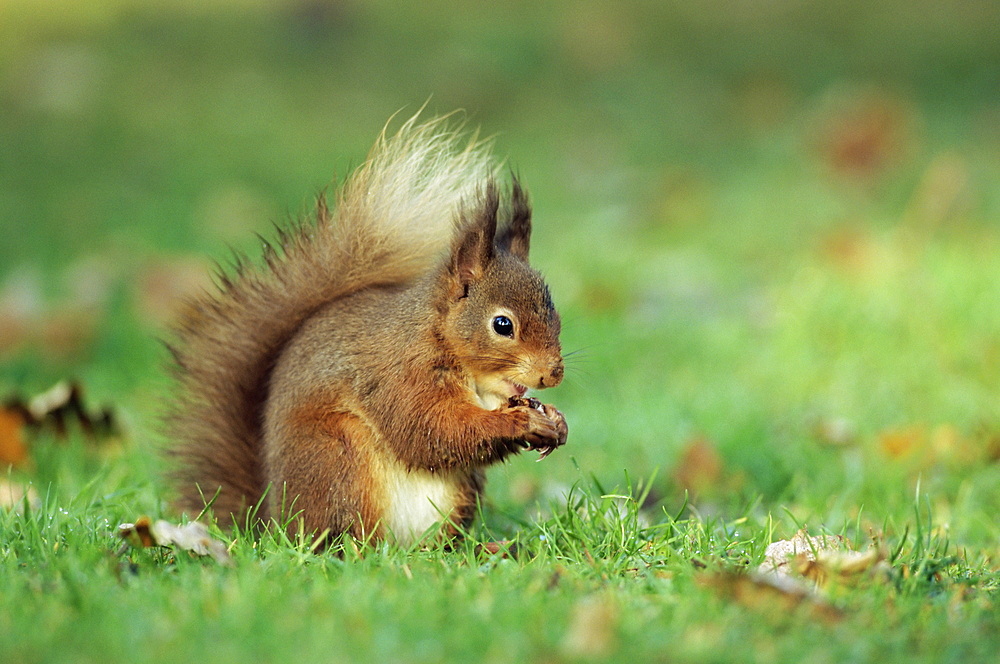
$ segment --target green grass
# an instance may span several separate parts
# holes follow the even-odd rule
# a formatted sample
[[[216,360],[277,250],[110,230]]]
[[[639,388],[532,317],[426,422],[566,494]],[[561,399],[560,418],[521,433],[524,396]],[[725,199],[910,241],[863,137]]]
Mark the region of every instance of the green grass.
[[[50,13],[29,2],[1,1],[0,88],[0,394],[32,395],[67,376],[81,380],[88,406],[112,406],[122,432],[115,440],[91,442],[74,427],[65,441],[48,430],[30,436],[32,461],[1,476],[38,489],[40,505],[0,511],[0,659],[6,662],[300,661],[987,661],[1000,647],[1000,376],[1000,151],[996,9],[900,3],[757,7],[752,14],[716,11],[707,3],[623,3],[614,11],[559,4],[502,4],[474,14],[437,1],[404,11],[389,3],[218,3],[80,2]],[[120,550],[115,528],[142,515],[172,518],[157,456],[156,417],[170,389],[159,339],[173,303],[231,250],[256,252],[255,234],[300,213],[318,191],[359,161],[386,119],[401,107],[412,111],[429,98],[431,113],[464,107],[526,182],[536,206],[533,260],[547,276],[564,319],[564,348],[574,352],[565,384],[543,395],[567,414],[570,443],[538,465],[527,455],[492,470],[481,520],[455,549],[371,547],[348,541],[323,554],[282,536],[216,534],[232,544],[233,568],[168,550]],[[738,574],[759,565],[769,542],[790,537],[802,526],[883,547],[889,571],[797,604],[754,585],[746,597]],[[474,545],[499,538],[517,541],[517,558],[483,557]]]
[[[210,653],[214,661],[281,661],[293,656],[324,660],[507,661],[514,659],[638,658],[677,661],[727,660],[774,661],[808,656],[822,661],[920,659],[985,661],[996,640],[997,616],[993,602],[998,576],[980,556],[949,547],[925,513],[904,518],[913,531],[888,536],[885,543],[895,554],[892,577],[835,592],[828,600],[842,615],[832,619],[803,604],[791,607],[738,603],[717,588],[722,574],[760,561],[764,546],[776,532],[798,527],[785,518],[774,520],[747,513],[733,520],[687,516],[676,520],[661,511],[640,512],[634,499],[604,495],[591,484],[552,506],[552,516],[534,518],[516,530],[517,559],[483,556],[472,547],[483,531],[450,551],[366,546],[350,541],[327,553],[314,553],[306,543],[265,534],[258,542],[240,535],[230,547],[236,563],[232,569],[161,550],[135,550],[116,556],[115,521],[131,518],[137,506],[155,508],[147,490],[131,489],[104,495],[98,488],[111,483],[104,473],[66,502],[49,495],[37,513],[3,515],[5,597],[18,599],[5,612],[0,646],[8,661],[192,660]]]

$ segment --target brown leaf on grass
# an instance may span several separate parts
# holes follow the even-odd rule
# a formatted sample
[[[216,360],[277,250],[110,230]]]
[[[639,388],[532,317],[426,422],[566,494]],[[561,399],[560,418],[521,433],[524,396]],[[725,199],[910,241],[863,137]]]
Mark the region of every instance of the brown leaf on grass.
[[[817,147],[822,158],[835,172],[865,182],[899,164],[912,152],[916,137],[917,120],[912,106],[901,99],[881,90],[861,90],[831,95],[819,120]]]
[[[722,596],[758,613],[782,619],[799,611],[806,611],[818,618],[831,623],[843,617],[842,611],[817,594],[812,585],[790,576],[770,574],[733,572],[700,575],[698,579],[701,584],[714,590]]]
[[[26,423],[20,411],[6,407],[0,407],[0,467],[12,465],[17,466],[24,465],[28,459],[27,449],[24,438],[24,428]]]
[[[93,438],[117,434],[116,426],[110,410],[105,409],[95,412],[88,411],[83,404],[82,389],[78,383],[63,381],[36,396],[11,395],[0,407],[0,464],[23,466],[29,462],[27,435],[30,431],[52,430],[58,438],[65,437],[70,424],[79,426],[85,434]]]
[[[974,466],[989,462],[990,454],[988,441],[983,441],[979,435],[966,435],[950,424],[942,424],[932,428],[922,425],[895,428],[886,430],[878,434],[878,446],[889,459],[912,469],[921,469],[943,464],[958,468]]]
[[[819,256],[823,261],[844,274],[850,276],[862,276],[870,272],[873,265],[878,263],[879,257],[879,249],[874,243],[869,231],[851,227],[844,227],[835,229],[821,238],[818,247]]]
[[[483,558],[495,556],[502,558],[516,558],[518,554],[518,548],[517,543],[509,540],[501,540],[499,541],[491,541],[476,545],[475,550],[476,555]]]
[[[955,467],[962,467],[977,466],[990,461],[989,441],[982,440],[980,436],[975,435],[971,436],[965,435],[952,425],[945,424],[934,427],[930,435],[930,449],[933,456],[932,463],[943,462]]]
[[[147,548],[156,546],[173,548],[193,553],[199,556],[210,556],[218,563],[228,566],[232,565],[232,560],[224,543],[211,537],[206,526],[202,523],[195,521],[180,526],[163,520],[152,522],[148,517],[142,516],[133,523],[121,524],[118,529],[119,536],[128,544],[136,548]]]
[[[915,454],[925,444],[926,433],[922,427],[912,426],[908,427],[886,430],[879,434],[879,446],[886,455],[893,459],[902,459]]]
[[[853,585],[887,578],[889,570],[888,564],[884,562],[885,558],[885,551],[876,547],[865,551],[842,550],[832,551],[820,551],[814,559],[804,554],[799,554],[792,562],[795,572],[812,581],[819,587],[827,587],[833,584]]]
[[[65,438],[70,426],[78,427],[93,440],[117,435],[118,429],[110,410],[89,411],[83,404],[83,390],[78,383],[63,381],[41,393],[29,398],[19,395],[10,396],[0,407],[0,465],[23,467],[31,461],[27,442],[29,433],[37,431],[51,431],[59,438]]]
[[[811,581],[815,587],[827,587],[835,583],[852,585],[884,578],[888,572],[888,565],[884,563],[886,553],[879,547],[873,547],[865,551],[855,551],[849,540],[842,536],[809,536],[804,527],[789,540],[781,540],[771,543],[765,551],[765,559],[758,568],[758,574],[786,578]]]
[[[85,434],[93,438],[117,435],[117,426],[110,410],[106,408],[95,411],[88,410],[83,404],[83,389],[77,382],[61,381],[48,390],[29,398],[19,395],[14,395],[8,398],[0,411],[9,415],[9,423],[14,424],[19,419],[22,425],[14,431],[22,433],[26,429],[50,429],[59,437],[65,437],[71,424],[79,426]],[[3,430],[0,426],[0,436]]]
[[[822,551],[843,549],[849,547],[849,542],[843,536],[820,536],[810,537],[804,528],[798,531],[790,540],[780,540],[769,544],[765,551],[765,559],[758,568],[758,572],[779,575],[788,575],[794,569],[791,565],[792,560],[799,556],[806,556],[806,560],[815,560],[818,553]]]
[[[118,535],[128,544],[135,548],[146,548],[158,545],[150,532],[151,522],[148,517],[142,516],[137,519],[135,523],[123,523],[118,526]]]
[[[674,472],[674,478],[678,485],[695,495],[720,484],[723,467],[722,459],[713,443],[704,437],[696,437],[689,442],[683,452]]]

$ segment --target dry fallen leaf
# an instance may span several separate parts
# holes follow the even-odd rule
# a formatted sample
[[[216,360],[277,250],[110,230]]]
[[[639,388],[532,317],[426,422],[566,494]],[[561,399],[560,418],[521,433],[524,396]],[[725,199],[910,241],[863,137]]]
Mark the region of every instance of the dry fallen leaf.
[[[818,587],[826,587],[833,583],[850,584],[881,578],[887,578],[889,569],[888,564],[884,562],[885,552],[877,547],[864,551],[841,550],[833,551],[820,551],[814,560],[801,553],[792,561],[796,573],[815,582]]]
[[[783,575],[789,575],[794,569],[790,563],[799,556],[805,556],[807,560],[815,560],[818,553],[823,551],[844,549],[849,548],[849,542],[843,536],[820,536],[810,537],[804,527],[798,531],[790,540],[780,540],[769,544],[765,551],[764,560],[758,568],[758,572],[766,574]]]
[[[210,556],[217,562],[227,566],[232,565],[232,560],[224,543],[212,537],[203,523],[195,521],[182,525],[173,524],[164,520],[153,522],[147,517],[140,517],[134,524],[126,523],[119,526],[118,532],[120,537],[135,548],[145,548],[157,546],[166,547],[173,547],[180,550],[188,551],[200,556]]]
[[[919,122],[911,104],[882,90],[865,90],[843,91],[828,98],[824,111],[819,118],[817,147],[821,156],[834,172],[856,178],[862,183],[900,164],[912,153],[918,137],[917,126]]]
[[[87,436],[100,436],[115,435],[116,425],[110,410],[105,408],[94,412],[88,411],[83,404],[82,387],[76,382],[61,381],[48,390],[29,398],[17,395],[8,398],[0,413],[8,413],[8,425],[12,426],[18,418],[22,424],[12,430],[16,432],[23,432],[24,428],[38,429],[51,427],[58,437],[66,436],[68,424],[72,422],[80,426]],[[5,430],[0,423],[0,438]],[[0,440],[1,450],[4,442]],[[0,459],[4,458],[0,451]]]
[[[914,425],[883,430],[878,436],[878,444],[883,454],[893,462],[911,470],[918,470],[944,464],[954,467],[966,467],[975,466],[989,461],[989,449],[980,436],[965,434],[952,424],[941,424],[936,426]]]
[[[500,541],[493,541],[480,544],[475,546],[475,551],[477,555],[482,557],[497,556],[500,558],[517,558],[518,548],[517,543],[509,540],[502,540]]]
[[[699,579],[700,583],[713,589],[723,596],[736,602],[742,606],[760,613],[777,617],[784,617],[800,610],[807,610],[819,618],[830,621],[842,618],[842,611],[817,594],[813,586],[795,577],[770,573],[751,573],[721,572],[721,573],[702,575]]]
[[[926,432],[923,427],[915,426],[887,430],[879,433],[879,445],[883,452],[891,458],[896,460],[906,458],[917,453],[917,451],[924,447],[926,439]]]
[[[865,551],[854,551],[849,540],[841,536],[818,536],[810,537],[805,529],[800,529],[792,539],[774,542],[767,547],[764,560],[757,571],[760,575],[797,580],[804,579],[812,582],[815,587],[826,587],[834,583],[852,584],[886,577],[890,568],[885,561],[885,551],[876,546]]]
[[[24,439],[24,427],[26,423],[23,415],[18,410],[6,407],[0,407],[0,468],[10,465],[19,466],[24,464],[28,458],[27,449]]]
[[[723,466],[722,458],[713,443],[704,437],[697,437],[690,441],[685,448],[674,472],[674,478],[678,485],[692,494],[696,495],[720,484]]]

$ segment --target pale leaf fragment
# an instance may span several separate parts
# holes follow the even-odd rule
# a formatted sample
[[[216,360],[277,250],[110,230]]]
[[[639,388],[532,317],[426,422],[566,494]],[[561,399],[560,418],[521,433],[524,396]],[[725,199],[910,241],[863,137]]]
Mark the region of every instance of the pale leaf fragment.
[[[804,577],[814,581],[819,587],[826,587],[832,583],[855,584],[860,581],[887,576],[890,568],[885,561],[885,551],[879,548],[871,548],[865,551],[844,550],[840,551],[821,551],[813,561],[802,557],[797,557],[794,562],[795,571]]]
[[[775,577],[807,578],[818,587],[825,587],[833,583],[849,584],[886,575],[889,568],[885,560],[885,552],[880,548],[874,547],[864,551],[853,550],[850,541],[842,536],[809,536],[805,529],[800,529],[791,540],[775,541],[766,548],[764,560],[757,570],[759,574]]]
[[[831,536],[827,535],[810,537],[804,528],[798,531],[790,540],[780,540],[772,543],[766,548],[764,560],[758,568],[758,572],[782,575],[790,574],[794,568],[790,567],[790,562],[800,556],[804,556],[807,561],[814,561],[818,552],[833,550],[849,549],[850,544],[843,536]]]
[[[232,560],[224,543],[212,537],[203,523],[196,521],[181,525],[173,524],[162,519],[152,523],[148,517],[140,517],[135,524],[120,524],[119,529],[119,536],[134,547],[141,548],[157,546],[170,547],[190,552],[200,556],[210,556],[217,562],[224,565],[232,565]]]

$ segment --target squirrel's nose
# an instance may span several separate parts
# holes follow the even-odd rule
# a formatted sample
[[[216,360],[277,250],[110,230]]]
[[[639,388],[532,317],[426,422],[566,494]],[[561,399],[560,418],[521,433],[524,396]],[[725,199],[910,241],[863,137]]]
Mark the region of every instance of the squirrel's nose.
[[[547,376],[543,374],[540,378],[538,388],[540,389],[557,386],[562,380],[564,373],[564,367],[561,361],[552,366]]]

